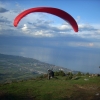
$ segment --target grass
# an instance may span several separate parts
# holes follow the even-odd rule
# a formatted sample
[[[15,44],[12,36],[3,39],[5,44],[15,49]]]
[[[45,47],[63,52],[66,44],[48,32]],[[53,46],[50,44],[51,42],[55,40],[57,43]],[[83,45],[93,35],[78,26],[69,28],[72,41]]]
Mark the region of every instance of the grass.
[[[100,77],[91,77],[91,78],[84,76],[86,77],[81,77],[77,80],[66,80],[65,81],[66,77],[58,77],[58,79],[54,78],[55,79],[48,80],[45,78],[38,78],[31,80],[23,81],[19,82],[15,82],[8,84],[4,84],[0,85],[0,100],[23,100],[21,99],[28,100],[100,100]],[[85,80],[83,79],[87,78],[90,79],[85,81]]]

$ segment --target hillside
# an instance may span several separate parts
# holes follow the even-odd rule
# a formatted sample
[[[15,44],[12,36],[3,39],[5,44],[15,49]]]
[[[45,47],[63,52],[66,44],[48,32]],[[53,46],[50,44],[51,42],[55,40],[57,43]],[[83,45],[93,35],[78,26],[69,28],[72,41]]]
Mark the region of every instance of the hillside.
[[[28,58],[19,56],[15,56],[11,55],[0,54],[0,83],[4,83],[9,82],[13,80],[18,80],[32,78],[38,75],[47,73],[48,68],[49,69],[53,69],[53,71],[58,71],[60,69],[64,70],[65,72],[72,71],[66,68],[61,67],[46,63],[40,61],[32,58]]]
[[[94,77],[82,76],[76,80],[66,80],[66,76],[62,77],[58,77],[50,80],[47,80],[47,78],[37,78],[25,81],[15,82],[8,84],[4,84],[0,85],[0,100],[100,100],[100,77]],[[87,79],[89,80],[84,80]]]
[[[100,100],[100,77],[98,76],[86,75],[77,76],[77,74],[74,74],[71,79],[68,75],[64,76],[55,76],[55,77],[48,80],[46,75],[40,75],[43,74],[47,73],[47,69],[52,69],[52,67],[54,71],[58,71],[60,69],[64,70],[65,72],[72,71],[68,69],[61,67],[46,63],[40,61],[32,58],[28,58],[19,56],[15,56],[11,55],[0,54],[0,100]],[[41,76],[43,76],[45,77],[41,77]],[[39,74],[40,76],[38,76]],[[37,76],[39,77],[36,77]]]

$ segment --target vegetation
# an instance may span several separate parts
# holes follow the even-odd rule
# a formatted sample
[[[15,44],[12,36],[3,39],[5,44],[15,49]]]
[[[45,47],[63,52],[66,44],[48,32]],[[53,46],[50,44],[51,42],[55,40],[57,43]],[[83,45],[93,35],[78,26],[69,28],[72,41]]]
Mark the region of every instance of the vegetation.
[[[93,77],[83,76],[79,76],[77,77],[81,77],[76,80],[72,78],[70,80],[66,80],[67,77],[71,75],[65,76],[54,76],[56,77],[49,80],[48,81],[47,76],[46,74],[40,77],[34,78],[30,80],[22,81],[18,82],[16,81],[9,84],[1,84],[0,87],[0,100],[32,100],[100,100],[100,77]],[[74,74],[73,77],[75,77]],[[86,79],[88,80],[85,80]]]
[[[61,71],[57,71],[53,74],[56,76],[65,76],[65,75],[64,71],[63,71],[59,70]]]
[[[47,73],[48,68],[49,69],[52,69],[53,67],[53,71],[58,71],[56,70],[62,69],[62,68],[62,67],[60,67],[50,64],[39,61],[35,59],[29,58],[18,56],[14,56],[10,55],[0,54],[0,83],[6,83],[17,80],[19,80],[17,81],[21,80],[25,79],[23,80],[29,79],[34,77],[38,77],[37,76],[42,74]],[[63,68],[65,70],[63,71],[69,71],[67,68]],[[62,72],[61,74],[63,74]]]
[[[82,74],[83,73],[79,72],[78,71],[77,76],[81,76]]]
[[[0,54],[0,100],[100,100],[100,75],[92,75],[89,73],[84,74],[80,72],[74,71],[75,73],[72,72],[66,68],[62,70],[59,70],[63,68],[45,63],[39,61],[34,59],[17,56],[12,56]],[[53,68],[54,74],[54,78],[50,78],[50,80],[48,80],[48,75],[43,73],[44,72],[48,73],[47,72],[47,69],[50,68],[51,70],[52,66],[54,66]],[[57,71],[58,69],[59,71]]]

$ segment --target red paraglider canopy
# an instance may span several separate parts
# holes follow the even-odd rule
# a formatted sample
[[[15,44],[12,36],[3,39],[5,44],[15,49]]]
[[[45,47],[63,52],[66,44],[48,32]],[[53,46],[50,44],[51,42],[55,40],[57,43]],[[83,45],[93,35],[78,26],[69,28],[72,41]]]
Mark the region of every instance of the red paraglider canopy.
[[[16,28],[18,24],[21,19],[25,16],[30,13],[37,12],[43,12],[52,14],[57,16],[63,19],[69,23],[73,28],[75,32],[78,32],[78,26],[76,22],[72,16],[66,12],[62,10],[57,8],[47,7],[35,7],[37,8],[32,8],[24,11],[17,16],[14,21],[14,25]]]

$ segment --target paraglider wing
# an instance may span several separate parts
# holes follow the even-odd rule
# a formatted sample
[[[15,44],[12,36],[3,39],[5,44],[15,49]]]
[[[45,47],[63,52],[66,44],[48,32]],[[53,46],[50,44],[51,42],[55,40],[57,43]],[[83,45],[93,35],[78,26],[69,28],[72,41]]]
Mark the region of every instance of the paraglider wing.
[[[21,19],[25,16],[30,13],[39,12],[43,12],[52,14],[57,16],[63,19],[69,23],[73,28],[75,32],[78,32],[78,26],[76,22],[72,16],[66,12],[62,10],[57,8],[47,7],[35,7],[37,8],[32,8],[24,11],[17,16],[14,21],[14,25],[16,28],[18,24]]]

